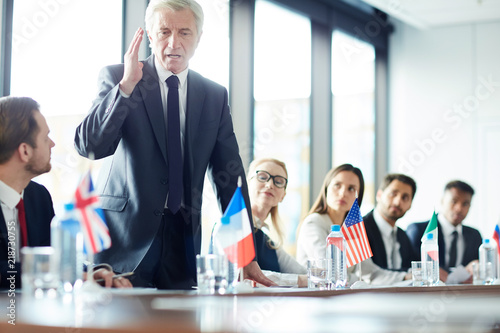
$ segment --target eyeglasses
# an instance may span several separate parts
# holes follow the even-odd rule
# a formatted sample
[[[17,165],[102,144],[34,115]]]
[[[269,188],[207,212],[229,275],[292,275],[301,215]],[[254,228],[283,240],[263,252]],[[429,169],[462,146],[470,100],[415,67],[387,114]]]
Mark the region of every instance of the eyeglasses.
[[[275,186],[279,188],[286,188],[287,184],[287,179],[284,177],[276,175],[274,176],[270,174],[266,171],[261,170],[257,170],[256,173],[256,177],[259,182],[264,183],[268,182],[271,178],[272,179]]]

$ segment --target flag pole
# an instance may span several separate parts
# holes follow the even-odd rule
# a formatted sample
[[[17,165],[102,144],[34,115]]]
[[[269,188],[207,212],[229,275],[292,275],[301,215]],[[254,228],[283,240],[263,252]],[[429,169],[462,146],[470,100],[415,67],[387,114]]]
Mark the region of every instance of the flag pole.
[[[88,260],[90,264],[89,263],[89,267],[87,267],[87,280],[92,283],[94,280],[93,273],[94,273],[93,269],[94,261],[94,256],[92,251],[89,251],[87,255]],[[92,150],[89,153],[89,158],[90,162],[95,160],[95,155]],[[93,163],[89,162],[88,167],[89,177],[91,177],[91,170],[92,164]]]
[[[358,281],[362,281],[362,269],[361,264],[362,266],[362,262],[363,261],[359,262],[358,267],[359,276],[358,277]],[[358,191],[356,191],[356,201],[358,198]]]
[[[244,279],[244,275],[243,268],[238,268],[239,272],[239,283],[243,284]],[[240,188],[241,188],[242,184],[242,180],[241,176],[238,176],[237,187]]]
[[[87,281],[91,282],[92,283],[95,281],[93,275],[93,262],[94,262],[93,258],[93,254],[89,252],[87,255],[87,257],[89,264],[87,268]]]

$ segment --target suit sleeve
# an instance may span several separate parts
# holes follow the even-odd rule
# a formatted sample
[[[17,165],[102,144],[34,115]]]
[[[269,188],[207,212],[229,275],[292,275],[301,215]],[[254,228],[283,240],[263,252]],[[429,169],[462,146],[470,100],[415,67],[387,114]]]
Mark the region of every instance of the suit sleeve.
[[[224,88],[224,96],[222,104],[222,108],[221,119],[219,125],[216,142],[211,155],[208,170],[208,174],[214,187],[222,214],[226,209],[237,187],[238,179],[242,180],[241,190],[247,210],[249,221],[253,221],[247,183],[245,172],[239,152],[239,149],[233,127],[232,119],[228,102],[228,93]],[[249,222],[252,231],[252,235],[255,235],[253,223]],[[254,249],[255,247],[255,237],[254,238]]]
[[[249,215],[249,220],[252,221],[251,209],[245,172],[239,152],[239,149],[233,127],[232,120],[228,103],[228,98],[227,91],[224,90],[223,108],[215,146],[210,157],[209,174],[215,188],[221,211],[224,212],[232,197],[237,186],[238,178],[241,177],[242,185],[242,192]]]
[[[413,251],[414,258],[421,260],[420,250],[421,244],[421,239],[424,233],[420,231],[417,224],[413,223],[408,226],[406,230],[407,235],[410,241]]]
[[[99,74],[98,85],[98,96],[93,102],[92,108],[89,113],[76,130],[75,137],[75,147],[79,154],[85,157],[93,157],[97,159],[112,155],[115,151],[121,139],[122,127],[131,107],[129,99],[121,96],[119,92],[119,82],[123,70],[116,66],[109,66],[102,69]]]

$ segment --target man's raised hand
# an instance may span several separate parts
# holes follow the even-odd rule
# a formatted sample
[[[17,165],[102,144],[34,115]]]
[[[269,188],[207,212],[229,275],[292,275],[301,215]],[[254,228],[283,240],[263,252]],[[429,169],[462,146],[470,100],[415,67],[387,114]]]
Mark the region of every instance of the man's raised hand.
[[[144,32],[142,28],[138,28],[131,42],[127,51],[124,56],[124,75],[120,83],[120,88],[126,95],[131,95],[134,89],[137,84],[142,78],[143,74],[142,70],[143,66],[143,63],[139,61],[139,51],[140,45],[142,41]]]

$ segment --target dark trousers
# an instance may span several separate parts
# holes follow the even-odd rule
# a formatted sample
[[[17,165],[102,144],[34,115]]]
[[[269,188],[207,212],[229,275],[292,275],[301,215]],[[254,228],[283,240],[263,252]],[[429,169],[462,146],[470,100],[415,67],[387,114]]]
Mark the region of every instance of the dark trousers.
[[[185,219],[182,209],[175,215],[165,208],[162,218],[161,224],[150,248],[141,262],[135,270],[135,278],[131,281],[135,287],[155,287],[159,289],[192,289],[196,284],[196,269],[194,243],[192,227],[191,223]]]

